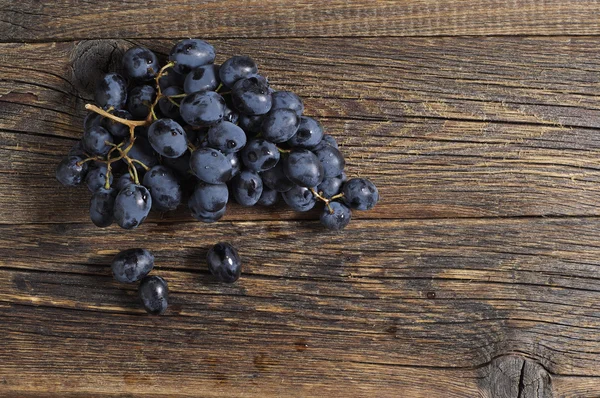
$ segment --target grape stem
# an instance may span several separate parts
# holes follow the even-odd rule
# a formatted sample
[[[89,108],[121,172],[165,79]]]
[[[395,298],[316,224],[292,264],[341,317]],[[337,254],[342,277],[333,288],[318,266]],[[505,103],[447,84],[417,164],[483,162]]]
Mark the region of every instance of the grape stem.
[[[323,201],[328,208],[330,214],[333,214],[334,212],[330,204],[330,201],[333,199],[324,198],[326,197],[322,196],[322,192],[317,192],[314,188],[310,188],[311,193],[312,192],[316,199]]]
[[[164,97],[159,82],[160,78],[164,76],[167,73],[166,70],[167,69],[174,66],[176,64],[173,62],[169,62],[160,69],[155,78],[156,87],[157,89],[157,93],[156,97],[154,101],[150,106],[150,112],[146,120],[149,123],[157,119],[154,109],[158,103],[159,100]]]

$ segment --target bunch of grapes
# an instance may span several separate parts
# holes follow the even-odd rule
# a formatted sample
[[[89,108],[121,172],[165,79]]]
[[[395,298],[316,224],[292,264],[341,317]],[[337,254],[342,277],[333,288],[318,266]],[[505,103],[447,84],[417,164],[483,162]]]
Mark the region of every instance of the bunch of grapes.
[[[95,105],[85,105],[92,112],[85,118],[83,138],[58,165],[55,177],[65,186],[75,186],[85,182],[91,193],[90,216],[95,226],[106,227],[115,222],[124,229],[136,228],[145,220],[151,209],[162,212],[176,209],[181,203],[187,187],[191,191],[187,203],[193,217],[204,222],[215,222],[224,215],[230,197],[243,206],[273,206],[280,198],[295,211],[309,211],[319,202],[324,204],[319,220],[328,229],[341,230],[349,223],[353,210],[369,210],[378,202],[379,194],[373,183],[363,178],[348,179],[344,172],[345,160],[334,137],[324,133],[322,125],[315,119],[303,115],[303,101],[293,92],[273,90],[265,77],[259,75],[256,63],[248,56],[234,56],[217,66],[214,48],[202,40],[186,39],[172,47],[167,64],[161,67],[155,54],[146,47],[132,47],[123,56],[123,75],[108,72],[99,82],[95,94]]]

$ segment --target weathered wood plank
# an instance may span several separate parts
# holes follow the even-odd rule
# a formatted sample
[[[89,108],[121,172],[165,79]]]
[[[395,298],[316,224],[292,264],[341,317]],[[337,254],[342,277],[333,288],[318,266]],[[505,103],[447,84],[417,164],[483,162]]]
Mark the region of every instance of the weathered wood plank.
[[[280,395],[321,396],[325,392],[367,397],[374,389],[382,396],[397,396],[399,390],[410,396],[490,396],[499,358],[522,353],[527,359],[521,390],[526,398],[540,379],[557,396],[595,397],[600,393],[600,374],[597,366],[600,323],[600,307],[596,306],[600,219],[593,218],[474,220],[355,221],[344,234],[317,232],[314,222],[246,222],[204,226],[193,223],[170,225],[148,223],[145,228],[126,234],[92,228],[84,224],[7,226],[0,227],[0,303],[1,325],[0,375],[5,391],[107,393],[115,390],[141,395],[166,393],[175,389],[183,396],[193,396],[200,388],[208,396],[276,396]],[[158,261],[154,273],[165,277],[170,283],[171,310],[162,318],[145,316],[138,306],[134,287],[113,282],[108,264],[116,251],[133,245],[152,248]],[[245,263],[244,276],[233,287],[214,283],[206,272],[202,259],[209,245],[227,238],[239,248]],[[49,372],[59,376],[53,381],[32,376]]]
[[[306,97],[307,113],[321,118],[330,132],[339,139],[348,159],[350,173],[372,177],[382,191],[382,203],[373,211],[357,216],[378,218],[459,217],[542,215],[597,215],[598,173],[598,97],[595,91],[600,70],[595,55],[595,38],[574,38],[402,39],[386,38],[357,42],[343,39],[275,40],[259,47],[259,40],[231,40],[215,42],[222,58],[235,53],[253,54],[276,87],[296,90]],[[121,41],[88,41],[77,43],[26,44],[3,44],[2,80],[0,84],[0,126],[2,130],[0,189],[4,205],[0,210],[0,223],[86,221],[87,193],[59,189],[52,177],[54,165],[79,135],[85,100],[99,71],[108,69],[128,43]],[[231,208],[230,220],[282,217],[287,219],[305,216],[296,214]],[[40,204],[51,193],[50,201],[73,204],[60,211]],[[142,42],[164,53],[173,41]],[[168,222],[187,218],[186,211],[167,216]],[[338,55],[339,65],[324,60],[325,54]],[[553,55],[559,51],[565,59]]]
[[[542,2],[531,0],[502,1],[466,0],[437,1],[433,0],[380,1],[356,0],[351,1],[333,0],[325,2],[312,1],[294,2],[281,0],[265,2],[248,0],[240,1],[196,1],[172,0],[167,8],[160,2],[123,2],[112,0],[100,3],[70,0],[43,2],[1,0],[0,5],[0,27],[3,41],[69,40],[83,38],[106,38],[119,37],[142,38],[174,36],[189,37],[196,36],[214,38],[237,37],[376,36],[496,35],[565,35],[597,34],[600,24],[594,16],[600,12],[598,2],[591,0],[546,0]]]

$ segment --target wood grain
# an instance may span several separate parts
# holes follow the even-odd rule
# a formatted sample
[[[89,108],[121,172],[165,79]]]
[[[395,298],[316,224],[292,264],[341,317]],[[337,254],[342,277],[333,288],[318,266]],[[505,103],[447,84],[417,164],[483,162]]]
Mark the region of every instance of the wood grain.
[[[600,5],[595,0],[514,0],[509,2],[501,0],[450,0],[441,2],[436,0],[376,0],[283,1],[230,0],[220,1],[209,0],[199,1],[171,0],[166,7],[162,1],[141,2],[108,0],[100,3],[77,0],[39,1],[22,1],[0,0],[0,31],[4,32],[0,39],[4,41],[29,41],[127,37],[132,38],[196,37],[209,38],[254,37],[384,36],[489,35],[569,35],[597,34],[600,24],[596,16],[600,11]]]
[[[356,214],[365,218],[410,218],[575,215],[598,215],[598,155],[600,144],[596,134],[600,117],[596,89],[600,73],[595,38],[467,38],[411,39],[386,38],[374,40],[334,39],[275,40],[264,45],[258,40],[216,40],[220,61],[235,53],[252,54],[276,88],[295,90],[306,98],[307,113],[321,119],[330,133],[338,138],[347,157],[349,174],[371,177],[381,189],[382,201],[374,211]],[[5,204],[0,210],[0,223],[39,222],[69,222],[86,220],[89,195],[83,191],[60,189],[52,177],[55,165],[80,135],[84,104],[99,73],[116,68],[116,60],[131,43],[111,40],[69,43],[7,44],[0,46],[7,57],[0,70],[5,78],[0,82],[0,103],[5,111],[0,114],[1,155],[0,192]],[[314,213],[303,215],[285,211],[270,212],[233,206],[227,217],[231,220],[316,218]],[[164,55],[173,41],[140,41]],[[71,204],[59,210],[41,205],[47,191],[53,192],[52,201]],[[190,219],[185,208],[162,219],[168,222]],[[553,52],[560,51],[569,62],[556,61]],[[336,56],[340,63],[327,62],[326,56]],[[23,179],[27,184],[11,183]]]
[[[494,388],[498,368],[505,369],[510,380],[522,380],[521,392],[542,384],[556,396],[575,396],[571,391],[588,391],[577,396],[593,397],[600,394],[600,374],[596,366],[600,333],[597,278],[599,249],[596,243],[600,222],[597,218],[539,219],[510,220],[363,220],[352,223],[344,234],[322,233],[315,222],[244,222],[203,225],[188,222],[171,225],[149,223],[132,233],[92,229],[85,224],[9,226],[0,226],[0,310],[3,318],[0,378],[14,392],[45,387],[49,391],[108,393],[114,391],[157,394],[176,391],[182,396],[193,396],[197,388],[208,388],[206,396],[235,395],[247,396],[264,395],[322,396],[322,392],[367,396],[376,390],[380,396],[396,396],[399,389],[412,398],[443,391],[450,397],[498,396]],[[152,248],[158,260],[154,272],[170,281],[171,308],[165,317],[146,317],[138,307],[134,286],[121,285],[112,280],[108,263],[117,250],[137,245]],[[244,277],[231,287],[213,283],[202,261],[211,243],[225,239],[235,243],[244,259]],[[62,376],[60,383],[26,378],[46,370]],[[88,378],[96,371],[102,371],[103,383]],[[11,369],[21,366],[30,370],[16,375]],[[527,352],[527,363],[515,356]],[[569,384],[575,377],[581,384]],[[43,349],[45,357],[34,354]]]

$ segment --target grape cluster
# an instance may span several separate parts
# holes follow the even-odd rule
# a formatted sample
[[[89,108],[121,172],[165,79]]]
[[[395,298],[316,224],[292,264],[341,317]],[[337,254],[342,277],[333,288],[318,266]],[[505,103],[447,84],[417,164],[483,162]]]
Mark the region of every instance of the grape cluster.
[[[293,92],[273,90],[252,59],[246,56],[233,56],[220,65],[215,64],[215,48],[202,40],[186,39],[172,47],[167,64],[161,67],[155,54],[146,47],[132,47],[123,56],[123,75],[108,72],[98,83],[95,94],[95,105],[89,104],[85,107],[92,112],[85,118],[83,136],[56,168],[56,178],[65,186],[75,186],[85,182],[91,192],[90,216],[95,226],[106,227],[115,222],[124,229],[136,228],[145,220],[151,209],[162,212],[176,209],[185,198],[193,217],[204,222],[215,222],[224,215],[230,197],[243,206],[273,206],[281,198],[292,210],[304,212],[311,209],[319,202],[325,203],[319,220],[328,229],[341,230],[349,223],[353,210],[368,210],[374,207],[380,197],[373,182],[363,178],[346,179],[345,160],[334,137],[325,133],[318,120],[303,115],[303,101]]]

